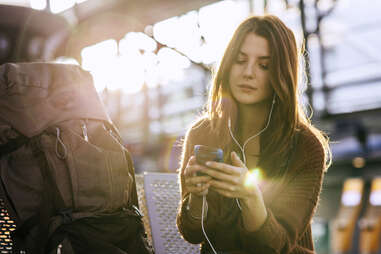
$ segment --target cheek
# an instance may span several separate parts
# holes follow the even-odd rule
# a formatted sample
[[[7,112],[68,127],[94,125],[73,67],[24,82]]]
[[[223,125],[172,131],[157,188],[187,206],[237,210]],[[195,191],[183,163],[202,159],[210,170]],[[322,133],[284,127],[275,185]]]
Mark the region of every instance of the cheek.
[[[257,78],[260,78],[262,85],[266,86],[270,86],[270,80],[268,72],[263,72],[262,70],[262,73],[258,74]]]
[[[240,70],[239,66],[233,65],[231,68],[230,74],[229,76],[229,80],[231,81],[235,79],[239,76],[240,72]]]
[[[232,68],[229,74],[229,78],[228,82],[229,80],[228,84],[230,89],[231,89],[233,84],[234,84],[234,80],[238,79],[236,77],[236,72],[232,69],[234,68]]]
[[[269,96],[273,94],[273,89],[271,85],[269,80],[268,79],[265,85],[266,87],[265,92],[266,90],[266,95]]]
[[[272,87],[270,83],[270,79],[268,74],[267,73],[265,74],[261,77],[261,84],[263,87],[266,94],[271,94],[273,89],[272,88]]]

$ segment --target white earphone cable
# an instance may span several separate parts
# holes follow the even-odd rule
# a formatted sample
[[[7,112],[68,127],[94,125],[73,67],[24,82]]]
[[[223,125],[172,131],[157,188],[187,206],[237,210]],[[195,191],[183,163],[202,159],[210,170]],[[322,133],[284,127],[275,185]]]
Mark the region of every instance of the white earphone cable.
[[[211,248],[214,254],[218,254],[217,253],[209,239],[204,228],[204,210],[205,204],[207,207],[206,195],[203,195],[202,209],[201,224],[202,229],[203,233]]]
[[[241,146],[234,136],[231,129],[231,120],[229,117],[228,122],[228,126],[229,132],[232,138],[240,149],[242,154],[243,160],[243,162],[246,166],[246,159],[245,150],[247,143],[264,132],[268,127],[271,120],[273,110],[275,103],[275,93],[274,95],[271,107],[267,121],[266,125],[262,130],[250,137],[244,142],[243,146]],[[238,198],[235,198],[236,202],[240,210],[242,210],[241,206],[239,202]]]
[[[266,125],[262,130],[250,137],[244,142],[243,146],[241,146],[234,136],[231,130],[231,121],[229,117],[228,124],[228,128],[231,136],[240,149],[242,153],[243,159],[244,164],[246,165],[246,162],[245,149],[248,142],[261,134],[268,128],[271,118],[275,102],[275,93],[274,95],[268,119]],[[205,206],[207,207],[206,195],[203,195],[202,209],[201,222],[202,231],[214,254],[218,254],[217,253],[207,235],[204,226],[204,210]],[[242,210],[241,206],[239,202],[238,198],[235,198],[237,204],[240,210]]]

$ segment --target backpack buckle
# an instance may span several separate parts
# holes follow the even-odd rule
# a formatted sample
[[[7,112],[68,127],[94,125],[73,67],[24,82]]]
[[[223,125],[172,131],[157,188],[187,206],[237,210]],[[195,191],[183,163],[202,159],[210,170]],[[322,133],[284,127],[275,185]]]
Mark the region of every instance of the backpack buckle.
[[[58,216],[59,215],[61,216],[63,220],[63,224],[67,224],[72,222],[73,220],[72,213],[72,209],[68,208],[66,209],[62,209],[62,210],[58,212]]]
[[[137,206],[133,205],[132,204],[132,208],[135,213],[136,214],[141,217],[143,217],[143,214],[142,213]]]

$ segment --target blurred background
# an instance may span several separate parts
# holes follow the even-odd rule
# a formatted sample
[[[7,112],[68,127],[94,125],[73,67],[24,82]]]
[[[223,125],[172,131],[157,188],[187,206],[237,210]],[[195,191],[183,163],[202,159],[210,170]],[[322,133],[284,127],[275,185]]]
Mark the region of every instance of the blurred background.
[[[93,74],[95,85],[113,121],[118,127],[125,143],[133,156],[137,173],[147,172],[177,172],[181,150],[181,142],[185,131],[202,111],[211,79],[211,72],[222,55],[224,49],[238,24],[249,15],[268,13],[278,15],[296,34],[299,47],[305,42],[307,52],[302,59],[306,66],[302,88],[304,92],[303,101],[309,112],[313,111],[312,122],[330,136],[333,155],[333,164],[326,175],[319,207],[314,220],[313,231],[317,253],[381,253],[381,211],[381,182],[381,1],[367,0],[170,0],[0,0],[0,62],[53,61],[78,64]],[[373,249],[367,251],[362,242],[369,238]]]

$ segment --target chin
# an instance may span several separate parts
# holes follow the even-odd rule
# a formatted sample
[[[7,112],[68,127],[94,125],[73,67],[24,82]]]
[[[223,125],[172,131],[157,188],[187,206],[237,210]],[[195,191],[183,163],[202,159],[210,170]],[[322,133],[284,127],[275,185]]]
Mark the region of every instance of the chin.
[[[248,98],[244,96],[235,96],[235,99],[237,103],[245,105],[257,104],[263,101],[263,100],[256,98]]]
[[[259,105],[263,104],[267,102],[267,100],[261,99],[253,99],[243,98],[239,98],[235,100],[237,101],[237,103],[244,105]]]
[[[239,104],[246,105],[256,105],[260,103],[260,101],[252,100],[237,100],[238,105]]]

